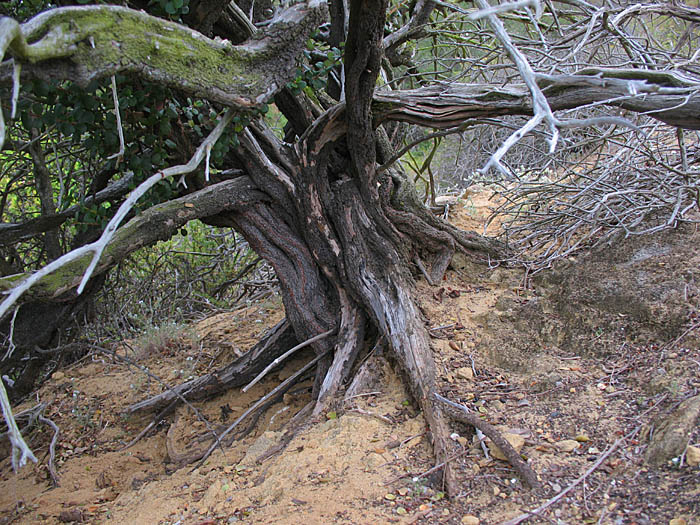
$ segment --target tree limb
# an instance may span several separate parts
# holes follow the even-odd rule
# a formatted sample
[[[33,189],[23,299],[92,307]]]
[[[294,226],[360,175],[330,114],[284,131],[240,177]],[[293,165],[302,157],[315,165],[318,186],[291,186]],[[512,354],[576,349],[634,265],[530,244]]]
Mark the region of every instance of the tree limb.
[[[106,247],[94,274],[102,273],[134,251],[169,237],[182,226],[191,220],[244,208],[265,197],[246,176],[209,186],[198,192],[154,206],[138,215],[117,231],[113,238]],[[56,297],[77,287],[91,259],[91,254],[86,254],[62,267],[52,274],[45,276],[23,295],[23,300]],[[30,274],[24,273],[0,278],[0,291],[9,291]]]
[[[297,4],[281,13],[264,31],[238,46],[218,39],[210,39],[191,29],[129,8],[109,5],[56,8],[40,14],[21,25],[8,17],[1,20],[3,37],[0,41],[0,58],[8,47],[16,61],[32,64],[51,61],[51,68],[24,68],[24,72],[46,77],[58,75],[84,85],[95,79],[121,72],[133,73],[145,79],[167,85],[204,98],[238,108],[249,108],[261,105],[283,87],[295,74],[295,60],[305,45],[308,34],[320,24],[325,2],[314,0],[307,3]]]
[[[599,104],[618,107],[638,113],[643,113],[668,124],[689,129],[700,129],[700,83],[672,73],[652,71],[599,68],[575,75],[536,75],[552,111],[576,108],[591,104]],[[512,85],[500,88],[492,85],[474,84],[453,84],[442,86],[432,86],[411,90],[384,91],[375,93],[373,109],[376,124],[388,120],[397,120],[434,128],[456,127],[472,119],[510,115],[533,115],[533,109],[529,91],[523,85]]]

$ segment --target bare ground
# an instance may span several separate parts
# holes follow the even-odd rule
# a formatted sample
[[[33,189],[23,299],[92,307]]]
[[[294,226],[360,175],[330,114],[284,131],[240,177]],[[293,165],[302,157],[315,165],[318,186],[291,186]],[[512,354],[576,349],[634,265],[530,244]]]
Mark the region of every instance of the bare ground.
[[[30,437],[41,463],[12,474],[8,459],[3,461],[0,483],[0,523],[59,523],[63,522],[157,524],[273,523],[277,524],[470,523],[499,524],[536,508],[586,473],[614,443],[618,447],[577,486],[545,510],[528,516],[527,523],[608,524],[700,524],[700,470],[684,445],[700,445],[700,431],[693,410],[700,410],[700,353],[697,312],[700,259],[697,248],[700,233],[688,228],[681,232],[621,244],[605,254],[595,254],[565,263],[526,282],[522,270],[488,269],[458,257],[438,288],[418,282],[421,305],[430,327],[443,395],[470,408],[509,437],[544,482],[542,491],[528,490],[507,462],[486,457],[474,438],[474,429],[455,423],[453,436],[459,455],[452,460],[464,491],[450,501],[442,493],[439,472],[430,473],[433,462],[424,423],[392,367],[380,356],[372,356],[381,381],[295,437],[283,453],[257,460],[280,440],[285,423],[310,399],[310,380],[302,384],[264,414],[252,433],[195,469],[172,461],[210,443],[198,441],[207,425],[184,405],[131,448],[123,449],[151,420],[152,415],[123,417],[126,406],[164,388],[133,366],[100,354],[59,372],[15,412],[46,402],[45,414],[61,428],[55,459],[61,485],[53,488],[46,464],[52,429],[39,425]],[[222,366],[241,353],[283,315],[280,305],[269,301],[199,322],[189,333],[164,334],[117,350],[171,385]],[[195,405],[211,426],[230,424],[247,407],[310,359],[302,353],[244,394],[237,390]],[[474,195],[452,215],[459,227],[479,229],[487,213],[485,195]],[[675,433],[684,444],[677,453],[665,428],[679,429],[684,416],[691,421]],[[649,459],[650,442],[661,451]]]

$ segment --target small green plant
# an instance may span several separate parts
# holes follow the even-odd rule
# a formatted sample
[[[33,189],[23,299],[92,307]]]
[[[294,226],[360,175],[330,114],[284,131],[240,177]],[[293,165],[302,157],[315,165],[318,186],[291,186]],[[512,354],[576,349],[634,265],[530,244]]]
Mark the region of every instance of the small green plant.
[[[168,322],[160,326],[150,328],[136,338],[132,345],[136,353],[135,357],[136,361],[157,353],[171,356],[180,351],[198,345],[198,339],[197,335],[192,328],[184,325],[172,322]]]

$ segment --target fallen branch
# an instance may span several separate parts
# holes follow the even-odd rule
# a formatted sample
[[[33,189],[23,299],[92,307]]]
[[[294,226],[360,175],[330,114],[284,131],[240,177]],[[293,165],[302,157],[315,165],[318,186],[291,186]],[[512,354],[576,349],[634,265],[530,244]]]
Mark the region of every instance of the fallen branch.
[[[261,369],[269,363],[271,359],[278,355],[282,350],[296,343],[296,338],[290,325],[286,318],[267,331],[260,341],[237,359],[228,365],[222,368],[185,382],[152,397],[134,404],[127,408],[127,413],[133,413],[143,410],[162,409],[181,396],[186,396],[190,400],[198,400],[210,397],[222,391],[243,386]]]
[[[59,487],[59,477],[55,468],[55,448],[60,432],[59,427],[50,419],[43,416],[39,413],[38,420],[48,425],[55,431],[49,446],[49,455],[48,468],[54,487]]]
[[[20,468],[25,465],[28,459],[36,463],[37,459],[22,437],[12,412],[11,404],[8,398],[6,390],[4,386],[4,381],[0,377],[0,404],[2,407],[3,416],[8,428],[9,439],[12,446],[12,465],[15,472]]]
[[[606,459],[618,448],[621,443],[638,432],[640,427],[638,427],[627,435],[619,439],[601,455],[598,459],[586,472],[558,494],[540,506],[533,510],[520,515],[505,522],[500,525],[517,525],[539,513],[552,505],[561,499],[583,481],[599,467],[603,464]]]
[[[297,413],[287,424],[287,430],[277,444],[272,446],[256,459],[256,463],[261,464],[269,458],[283,451],[300,430],[304,428],[304,423],[311,414],[315,405],[315,401],[311,401],[301,408]]]
[[[362,415],[376,418],[383,422],[393,426],[393,421],[387,417],[382,415],[378,414],[356,407],[348,410],[348,412],[353,412]]]
[[[497,430],[491,425],[482,420],[477,416],[469,411],[469,409],[461,404],[455,403],[434,392],[434,397],[449,408],[448,413],[453,418],[466,423],[481,431],[492,440],[495,445],[501,450],[510,463],[520,474],[529,486],[533,488],[540,488],[541,484],[538,479],[536,474],[528,464],[521,458],[519,454]]]
[[[133,446],[139,441],[167,415],[175,409],[180,398],[175,398],[166,408],[159,412],[145,428],[134,438],[128,444],[123,447],[120,451],[126,450]],[[183,395],[183,399],[186,393],[186,391]]]

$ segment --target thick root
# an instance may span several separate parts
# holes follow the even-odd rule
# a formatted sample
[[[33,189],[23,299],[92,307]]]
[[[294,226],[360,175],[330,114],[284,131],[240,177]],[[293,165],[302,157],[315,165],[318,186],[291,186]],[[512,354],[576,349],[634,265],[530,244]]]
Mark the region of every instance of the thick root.
[[[127,410],[128,413],[150,410],[159,410],[177,401],[181,397],[191,400],[204,399],[229,389],[243,386],[251,381],[268,365],[275,359],[297,343],[296,337],[289,323],[285,318],[268,331],[264,337],[248,352],[224,368],[217,371],[186,382],[155,396],[131,405]]]

